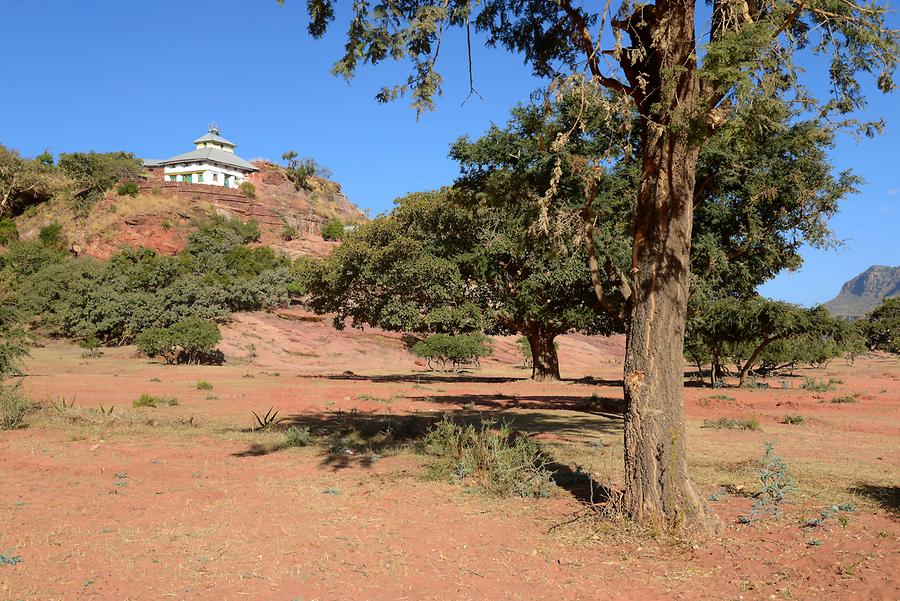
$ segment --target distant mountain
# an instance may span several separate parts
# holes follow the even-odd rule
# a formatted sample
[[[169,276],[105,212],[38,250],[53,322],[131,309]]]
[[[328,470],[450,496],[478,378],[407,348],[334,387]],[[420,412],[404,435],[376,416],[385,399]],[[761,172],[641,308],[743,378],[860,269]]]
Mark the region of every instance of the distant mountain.
[[[883,299],[900,295],[900,266],[894,267],[876,265],[869,268],[843,285],[838,295],[823,305],[834,315],[855,319],[864,315],[881,304]]]

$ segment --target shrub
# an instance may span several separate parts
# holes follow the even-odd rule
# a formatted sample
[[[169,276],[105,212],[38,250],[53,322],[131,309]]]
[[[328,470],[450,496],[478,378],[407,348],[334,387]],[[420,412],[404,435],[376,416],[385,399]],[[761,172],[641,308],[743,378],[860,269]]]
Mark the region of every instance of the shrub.
[[[836,404],[847,404],[856,403],[858,399],[859,394],[848,395],[836,396],[831,399],[829,403]]]
[[[213,389],[213,385],[207,381],[203,380],[196,382],[196,388],[199,390],[211,390]]]
[[[308,427],[302,427],[292,426],[285,431],[284,447],[302,447],[309,446],[313,441],[313,435]]]
[[[430,428],[424,439],[425,451],[438,459],[432,468],[433,474],[450,478],[457,481],[474,480],[486,491],[495,495],[530,497],[549,497],[553,487],[552,474],[548,468],[549,460],[542,452],[537,442],[526,435],[513,432],[509,422],[497,424],[492,421],[484,421],[476,428],[473,424],[462,425],[452,422],[445,416],[443,420]]]
[[[136,336],[135,343],[139,350],[149,357],[161,356],[165,356],[172,350],[169,336],[167,330],[163,328],[148,328]]]
[[[256,199],[256,189],[254,184],[248,181],[244,181],[239,185],[239,190],[242,194],[248,198],[252,199]]]
[[[339,240],[343,238],[344,234],[344,225],[339,221],[335,219],[331,219],[321,230],[322,235],[325,240]]]
[[[823,381],[818,381],[814,378],[809,377],[805,377],[802,387],[803,389],[815,392],[827,392],[836,390],[835,383]]]
[[[84,338],[80,339],[78,343],[80,347],[86,350],[90,356],[97,356],[97,350],[102,344],[100,340],[94,335],[91,335]]]
[[[296,227],[286,224],[282,227],[281,236],[283,241],[288,241],[292,240],[296,238],[298,234]]]
[[[40,241],[43,246],[50,249],[61,251],[66,249],[68,244],[63,234],[61,224],[54,222],[40,229],[39,236]]]
[[[0,430],[11,430],[23,428],[26,426],[24,419],[27,414],[32,408],[30,401],[15,388],[6,387],[0,386]]]
[[[715,420],[704,420],[702,427],[712,429],[748,430],[756,431],[761,429],[758,419],[755,416],[748,419],[735,419],[723,417]]]
[[[18,240],[19,236],[18,230],[15,222],[8,218],[0,219],[0,245],[4,246],[14,241]]]
[[[435,369],[435,365],[445,368],[449,365],[454,370],[458,370],[462,365],[473,364],[477,365],[481,357],[489,356],[492,352],[488,338],[480,333],[458,335],[436,334],[429,336],[424,340],[416,343],[412,348],[412,353],[427,360],[430,369]]]
[[[187,362],[192,363],[200,363],[205,355],[209,354],[221,340],[221,334],[216,323],[195,317],[174,323],[168,330],[173,345],[181,348],[186,356]]]
[[[134,182],[125,182],[127,183],[120,184],[117,188],[117,194],[121,196],[128,195],[134,197],[138,194],[139,190],[138,185]]]
[[[756,473],[762,485],[760,490],[755,496],[750,515],[741,517],[740,521],[748,523],[764,514],[772,514],[776,515],[780,513],[780,506],[795,489],[795,481],[789,473],[786,463],[774,451],[774,445],[770,442],[766,442],[764,454],[757,464]]]
[[[801,415],[797,414],[786,414],[781,421],[782,424],[791,425],[797,425],[801,424],[805,422],[805,418]]]
[[[132,404],[134,408],[147,407],[154,408],[160,406],[178,406],[178,400],[173,397],[157,397],[144,393],[138,399],[134,400]]]

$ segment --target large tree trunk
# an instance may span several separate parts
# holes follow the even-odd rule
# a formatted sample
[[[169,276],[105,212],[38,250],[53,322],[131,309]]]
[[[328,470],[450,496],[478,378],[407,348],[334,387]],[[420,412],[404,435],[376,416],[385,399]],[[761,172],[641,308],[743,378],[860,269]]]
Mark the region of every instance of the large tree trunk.
[[[554,341],[557,334],[539,329],[529,331],[526,335],[532,354],[532,379],[539,381],[560,380],[558,356]]]
[[[683,348],[689,286],[689,266],[695,172],[699,149],[692,132],[699,101],[699,87],[694,56],[694,9],[691,0],[676,2],[657,2],[654,14],[645,15],[646,29],[642,30],[653,50],[640,64],[641,71],[650,76],[638,104],[643,117],[642,145],[643,165],[636,209],[632,264],[633,287],[624,372],[624,390],[627,409],[625,420],[625,508],[634,519],[682,530],[709,532],[719,524],[690,481],[686,452],[683,398]]]

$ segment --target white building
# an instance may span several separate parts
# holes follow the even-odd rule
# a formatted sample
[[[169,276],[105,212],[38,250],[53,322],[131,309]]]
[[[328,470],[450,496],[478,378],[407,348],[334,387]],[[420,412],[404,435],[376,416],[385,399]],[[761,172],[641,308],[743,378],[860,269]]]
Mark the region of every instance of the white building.
[[[234,153],[235,144],[220,136],[218,128],[213,123],[206,134],[194,141],[197,149],[163,160],[143,160],[144,166],[156,173],[161,169],[164,181],[205,184],[236,188],[248,178],[250,174],[258,171],[257,167]]]

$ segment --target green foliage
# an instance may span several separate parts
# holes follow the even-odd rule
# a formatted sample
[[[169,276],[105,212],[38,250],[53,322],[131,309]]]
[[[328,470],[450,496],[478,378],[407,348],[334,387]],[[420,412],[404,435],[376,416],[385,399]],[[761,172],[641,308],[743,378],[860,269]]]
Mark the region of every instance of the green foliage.
[[[149,356],[162,356],[167,363],[202,363],[216,360],[210,355],[222,338],[217,325],[213,322],[197,317],[190,317],[177,322],[166,328],[149,328],[141,332],[135,339],[135,343],[142,352]]]
[[[312,190],[311,178],[315,176],[320,177],[330,177],[330,171],[325,167],[319,164],[312,158],[302,158],[294,151],[289,151],[284,153],[282,157],[286,164],[286,174],[297,190]]]
[[[19,239],[19,233],[16,224],[10,218],[0,218],[0,246],[4,246]]]
[[[137,179],[143,171],[142,163],[130,153],[122,152],[101,153],[93,152],[85,153],[64,153],[59,155],[58,169],[73,181],[71,193],[75,211],[81,214],[86,214],[94,204],[111,188],[119,181]]]
[[[97,349],[102,346],[102,342],[95,335],[90,335],[83,338],[78,341],[79,346],[87,351],[92,356],[97,356]]]
[[[134,408],[146,407],[155,408],[161,406],[178,406],[178,400],[173,397],[154,396],[144,393],[139,398],[134,400],[132,404]]]
[[[755,416],[748,419],[735,419],[723,417],[713,420],[708,419],[704,421],[702,427],[712,429],[746,430],[757,431],[761,429],[758,419]]]
[[[17,388],[11,387],[7,387],[0,385],[0,430],[11,430],[23,428],[26,426],[24,419],[27,414],[32,410],[32,404]]]
[[[133,182],[127,182],[122,184],[117,187],[117,194],[121,196],[128,195],[134,197],[138,195],[139,189],[137,183]]]
[[[462,365],[477,364],[480,358],[491,355],[492,351],[490,340],[480,333],[455,335],[443,334],[434,334],[429,336],[424,340],[417,342],[411,349],[412,353],[427,360],[429,368],[433,369],[437,366],[458,370]]]
[[[807,309],[787,303],[755,296],[745,299],[728,297],[705,306],[695,303],[693,316],[689,323],[685,347],[687,356],[698,363],[712,362],[714,374],[722,374],[724,364],[732,362],[739,367],[742,384],[759,364],[758,373],[769,374],[799,364],[824,365],[829,359],[844,354],[853,337],[853,328],[845,321],[832,317],[821,307]]]
[[[0,144],[0,218],[19,214],[49,199],[61,189],[61,179],[55,175],[51,159],[49,164],[39,160],[33,160],[23,159],[17,151],[6,148]]]
[[[529,368],[533,366],[533,357],[530,343],[526,337],[523,336],[516,339],[516,347],[522,358],[523,364],[524,367]]]
[[[196,382],[196,388],[199,390],[211,390],[213,389],[213,385],[207,381],[203,380]]]
[[[806,390],[814,392],[827,392],[836,390],[835,384],[831,382],[819,381],[811,377],[804,377],[804,381],[801,387]]]
[[[846,395],[836,396],[831,399],[829,403],[836,404],[848,404],[857,403],[859,394],[853,394],[851,395]]]
[[[21,323],[22,316],[15,306],[7,291],[0,290],[0,387],[9,376],[20,374],[19,368],[21,359],[28,355],[27,344],[27,335]]]
[[[537,442],[524,434],[514,433],[508,422],[485,421],[476,426],[471,424],[465,425],[454,423],[446,417],[429,429],[424,439],[425,451],[435,457],[436,461],[432,469],[435,475],[462,482],[474,482],[485,491],[500,496],[512,496],[541,498],[550,496],[554,486],[551,473],[548,467],[550,461],[541,450]]]
[[[314,438],[309,428],[305,426],[301,427],[295,426],[290,426],[285,432],[284,446],[289,448],[310,446],[313,442]]]
[[[860,325],[868,347],[872,350],[879,350],[900,355],[900,297],[885,299],[881,305],[864,318]]]
[[[26,319],[49,334],[80,339],[94,336],[103,343],[116,345],[131,342],[143,330],[156,329],[143,338],[143,347],[153,355],[165,353],[168,340],[161,338],[159,330],[192,316],[206,320],[224,320],[232,311],[255,310],[280,306],[288,302],[288,286],[293,280],[290,261],[267,247],[247,247],[244,243],[257,239],[259,232],[257,224],[217,218],[201,224],[190,238],[188,248],[176,257],[160,256],[150,249],[126,249],[102,263],[86,258],[74,258],[34,241],[12,243],[0,258],[0,280],[7,278],[18,296],[18,305]]]
[[[68,242],[62,231],[62,227],[58,222],[53,222],[40,229],[38,239],[44,247],[61,252],[66,250],[68,246]]]
[[[256,188],[253,182],[245,181],[240,184],[239,189],[241,193],[248,198],[252,199],[256,199]]]
[[[344,224],[335,219],[331,219],[321,230],[322,235],[325,240],[341,240],[344,236]]]
[[[796,490],[795,481],[789,472],[787,464],[774,451],[774,445],[770,442],[766,442],[764,453],[757,466],[756,473],[761,483],[761,487],[754,499],[749,516],[742,516],[739,520],[745,523],[749,523],[765,515],[777,515],[781,512],[780,507],[790,494]]]
[[[298,237],[298,232],[297,228],[286,223],[282,227],[281,236],[282,240],[287,241],[293,240]]]

